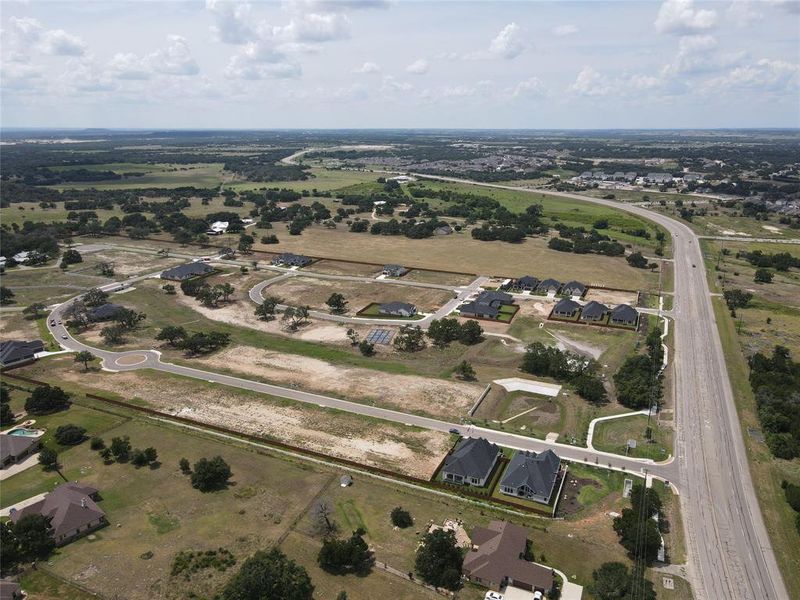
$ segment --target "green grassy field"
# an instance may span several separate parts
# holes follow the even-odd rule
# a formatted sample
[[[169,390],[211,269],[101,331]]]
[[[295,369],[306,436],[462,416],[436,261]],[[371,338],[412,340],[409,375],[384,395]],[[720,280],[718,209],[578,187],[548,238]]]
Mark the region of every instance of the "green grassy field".
[[[102,190],[132,189],[147,187],[156,187],[171,188],[189,186],[204,188],[215,187],[230,179],[231,175],[224,172],[222,163],[205,163],[181,165],[159,164],[152,165],[119,163],[111,163],[106,165],[75,165],[69,168],[84,168],[95,171],[112,170],[117,173],[130,172],[145,173],[141,176],[96,182],[80,182],[60,184],[51,187],[61,190],[70,189],[87,189],[91,188]]]
[[[619,454],[625,454],[626,445],[628,440],[633,439],[637,441],[637,447],[626,454],[638,458],[649,458],[657,461],[664,460],[672,454],[672,431],[665,426],[659,426],[655,418],[651,419],[652,438],[648,440],[645,435],[645,431],[648,421],[646,416],[642,415],[628,417],[600,422],[596,424],[593,440],[594,447],[599,450]]]
[[[364,172],[340,170],[331,170],[319,168],[311,168],[310,173],[314,176],[309,179],[300,181],[254,182],[248,182],[226,183],[224,187],[238,191],[268,188],[281,188],[299,191],[316,189],[320,191],[329,191],[336,190],[364,182],[375,181],[378,175]]]

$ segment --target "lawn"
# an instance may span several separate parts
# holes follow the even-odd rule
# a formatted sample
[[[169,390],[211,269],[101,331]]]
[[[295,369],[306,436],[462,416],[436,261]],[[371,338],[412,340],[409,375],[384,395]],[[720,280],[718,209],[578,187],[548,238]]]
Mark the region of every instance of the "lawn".
[[[628,417],[600,422],[596,424],[594,432],[593,445],[597,450],[619,454],[626,454],[625,450],[628,440],[633,439],[637,442],[636,448],[626,453],[630,456],[640,458],[649,458],[657,461],[664,460],[672,454],[672,431],[667,425],[659,425],[656,418],[651,418],[649,422],[652,432],[652,439],[648,440],[644,434],[649,421],[645,415],[636,415]]]
[[[364,182],[373,182],[377,179],[378,175],[364,172],[344,170],[332,170],[321,168],[311,168],[310,173],[314,176],[307,180],[299,181],[255,182],[241,182],[224,185],[225,187],[238,191],[270,188],[289,189],[297,191],[309,190],[331,191]]]
[[[209,188],[218,186],[225,181],[230,179],[231,175],[224,172],[222,163],[200,163],[173,165],[166,164],[148,165],[136,165],[140,168],[127,169],[127,164],[91,165],[92,170],[113,170],[117,172],[145,172],[143,176],[129,177],[123,177],[122,179],[97,182],[81,182],[67,183],[49,186],[59,190],[74,189],[84,189],[111,190],[145,188],[147,187],[172,188],[191,186],[199,188]],[[83,168],[80,164],[69,168]]]

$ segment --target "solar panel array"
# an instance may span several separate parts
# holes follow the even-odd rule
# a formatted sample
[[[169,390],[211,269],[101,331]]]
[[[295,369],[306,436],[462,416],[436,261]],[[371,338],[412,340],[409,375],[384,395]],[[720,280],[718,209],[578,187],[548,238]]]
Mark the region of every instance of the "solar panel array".
[[[385,345],[389,344],[393,336],[393,331],[388,329],[372,329],[368,334],[365,339],[368,342],[375,344],[380,344]]]

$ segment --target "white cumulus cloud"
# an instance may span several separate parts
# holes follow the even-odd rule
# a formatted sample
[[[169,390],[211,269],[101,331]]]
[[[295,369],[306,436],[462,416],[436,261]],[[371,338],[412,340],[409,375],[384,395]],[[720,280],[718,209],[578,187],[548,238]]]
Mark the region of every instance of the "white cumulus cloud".
[[[526,45],[523,39],[521,29],[516,23],[512,22],[505,26],[490,43],[489,52],[493,55],[508,59],[512,59],[520,55],[525,49]]]
[[[714,27],[717,21],[717,12],[713,10],[695,8],[693,0],[665,0],[660,7],[655,23],[655,27],[658,32],[684,35],[706,31]]]
[[[579,31],[578,27],[572,24],[565,24],[554,27],[552,31],[553,34],[560,37],[567,36],[577,33]]]
[[[408,65],[405,69],[406,72],[417,75],[421,75],[427,73],[429,68],[429,64],[427,60],[423,59],[419,59]]]
[[[360,74],[370,74],[379,73],[381,70],[377,63],[368,61],[363,63],[363,65],[353,70],[353,73]]]

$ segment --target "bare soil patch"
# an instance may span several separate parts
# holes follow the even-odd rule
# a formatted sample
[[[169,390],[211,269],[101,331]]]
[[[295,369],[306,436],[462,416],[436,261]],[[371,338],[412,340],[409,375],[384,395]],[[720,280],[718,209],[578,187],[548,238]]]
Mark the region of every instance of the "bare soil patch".
[[[125,372],[93,378],[91,387],[130,398],[136,398],[157,409],[202,422],[216,424],[241,432],[273,439],[319,452],[424,478],[429,478],[448,449],[449,436],[443,433],[417,430],[398,425],[252,393],[242,393],[223,386],[213,386],[183,378],[171,377],[167,380],[159,374]],[[82,383],[83,373],[64,369],[63,379],[77,383]]]
[[[380,281],[370,282],[360,282],[314,279],[314,278],[298,276],[277,283],[265,289],[264,294],[276,295],[284,300],[287,305],[306,305],[318,310],[328,310],[326,302],[332,293],[342,293],[348,302],[347,314],[352,315],[371,302],[389,302],[396,301],[413,303],[420,312],[433,312],[453,297],[452,293],[442,290],[415,287],[384,283]]]
[[[638,300],[638,294],[635,292],[630,292],[607,290],[599,288],[590,288],[583,299],[587,302],[596,301],[611,306],[615,306],[619,304],[628,304],[635,307]]]
[[[141,274],[152,271],[162,270],[186,262],[187,259],[158,257],[154,255],[122,250],[95,251],[88,255],[95,263],[107,262],[113,264],[116,277],[127,277]]]
[[[308,267],[308,270],[326,274],[347,275],[369,277],[375,277],[382,272],[382,268],[379,266],[354,263],[342,262],[331,260],[321,260]]]
[[[464,416],[482,390],[477,384],[435,379],[411,375],[398,375],[361,368],[337,366],[322,360],[296,355],[269,351],[247,346],[236,346],[195,361],[217,369],[226,369],[263,378],[271,382],[311,391],[339,396],[344,398],[370,401],[375,404],[411,413],[424,413],[436,417],[451,417]]]

